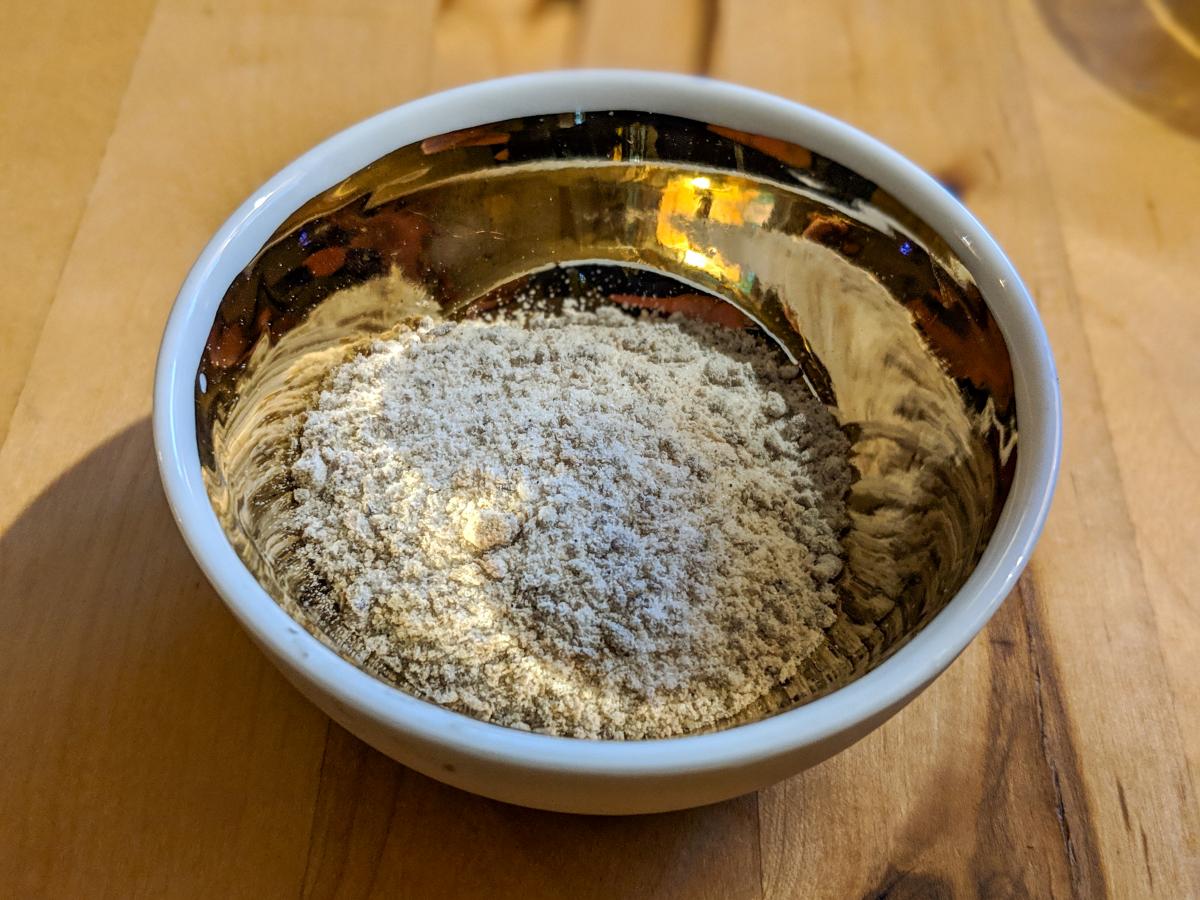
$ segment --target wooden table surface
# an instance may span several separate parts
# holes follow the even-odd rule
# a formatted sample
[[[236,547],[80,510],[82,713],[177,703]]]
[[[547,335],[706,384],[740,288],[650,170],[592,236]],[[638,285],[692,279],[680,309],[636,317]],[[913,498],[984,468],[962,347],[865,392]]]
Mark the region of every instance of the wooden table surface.
[[[21,896],[925,897],[929,896],[1200,897],[1200,337],[1200,18],[1188,0],[949,0],[432,2],[276,0],[4,0],[0,29],[0,843],[0,895]],[[445,86],[512,72],[578,64],[700,71],[776,92],[829,111],[885,140],[950,184],[1007,248],[1038,300],[1061,368],[1067,432],[1063,473],[1050,521],[1027,574],[994,620],[941,680],[892,721],[837,759],[758,794],[696,811],[628,819],[571,817],[512,808],[449,789],[389,761],[331,723],[288,686],[240,630],[192,561],[171,521],[157,478],[149,422],[152,368],[161,329],[179,283],[208,236],[254,187],[317,140],[376,111]]]

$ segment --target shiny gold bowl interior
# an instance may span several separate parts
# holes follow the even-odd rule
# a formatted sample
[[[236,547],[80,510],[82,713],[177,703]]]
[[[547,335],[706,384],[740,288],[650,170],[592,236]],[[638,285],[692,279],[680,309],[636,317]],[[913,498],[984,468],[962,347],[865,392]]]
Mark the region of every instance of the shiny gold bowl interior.
[[[212,327],[196,379],[197,437],[210,499],[232,544],[271,595],[312,632],[364,668],[386,678],[377,661],[346,646],[333,622],[316,618],[290,562],[295,536],[279,523],[291,504],[289,436],[327,365],[349,346],[417,314],[462,318],[513,303],[577,294],[588,301],[712,315],[712,296],[738,308],[722,320],[760,332],[766,352],[783,352],[799,365],[814,393],[833,408],[851,443],[854,469],[840,614],[822,647],[772,702],[738,720],[797,705],[836,688],[876,666],[940,611],[970,575],[991,534],[1010,487],[1018,451],[1013,375],[1006,343],[965,266],[943,239],[883,190],[840,164],[794,144],[676,117],[632,111],[532,116],[433,137],[386,155],[295,210],[227,290]]]

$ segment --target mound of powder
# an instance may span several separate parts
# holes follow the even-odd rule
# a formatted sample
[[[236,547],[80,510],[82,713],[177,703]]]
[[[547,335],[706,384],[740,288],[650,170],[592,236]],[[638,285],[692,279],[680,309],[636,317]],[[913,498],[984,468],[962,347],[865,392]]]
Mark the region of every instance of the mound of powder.
[[[849,484],[846,440],[827,411],[812,398],[796,370],[763,352],[762,338],[681,319],[639,318],[614,309],[450,324],[425,320],[376,342],[330,372],[298,435],[295,461],[297,553],[309,570],[335,639],[365,665],[417,696],[501,725],[577,737],[658,738],[712,727],[756,703],[793,675],[835,617],[834,580],[842,568],[838,534],[846,523],[842,498]]]

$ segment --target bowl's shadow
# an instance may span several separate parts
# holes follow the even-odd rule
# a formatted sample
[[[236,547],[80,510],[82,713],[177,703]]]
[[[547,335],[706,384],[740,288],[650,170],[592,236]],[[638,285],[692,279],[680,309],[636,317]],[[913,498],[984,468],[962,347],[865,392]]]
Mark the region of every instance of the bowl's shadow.
[[[115,884],[204,884],[216,891],[303,884],[305,894],[365,894],[374,886],[403,883],[411,896],[515,892],[561,896],[621,895],[667,883],[675,893],[730,896],[758,883],[757,805],[754,796],[694,811],[630,818],[593,818],[528,810],[479,798],[432,781],[389,760],[330,722],[289,686],[239,628],[194,563],[172,520],[157,477],[149,420],[142,419],[98,447],[44,491],[0,538],[6,627],[0,636],[0,732],[0,807],[17,827],[9,847],[34,890],[100,870]]]

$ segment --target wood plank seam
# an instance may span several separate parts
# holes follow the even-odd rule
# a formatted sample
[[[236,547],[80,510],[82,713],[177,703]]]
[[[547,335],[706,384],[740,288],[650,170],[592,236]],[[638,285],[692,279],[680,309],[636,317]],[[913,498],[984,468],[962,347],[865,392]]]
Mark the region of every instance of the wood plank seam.
[[[1044,635],[1044,625],[1040,617],[1034,573],[1032,568],[1018,581],[1015,598],[1022,605],[1022,620],[1028,643],[1029,661],[1035,689],[1034,696],[1042,757],[1048,770],[1055,800],[1055,810],[1069,867],[1072,889],[1076,896],[1085,898],[1107,896],[1108,891],[1098,852],[1099,844],[1090,800],[1085,789],[1075,748],[1077,741],[1059,686],[1060,682],[1054,655]],[[1052,734],[1054,723],[1058,723],[1063,734]],[[1070,774],[1065,783],[1060,773],[1063,768]],[[1053,706],[1053,714],[1047,714],[1047,705]]]
[[[1099,389],[1099,373],[1095,363],[1096,350],[1084,324],[1085,314],[1076,289],[1077,278],[1071,257],[1063,240],[1057,249],[1064,261],[1069,281],[1069,288],[1064,292],[1070,303],[1069,309],[1073,317],[1078,320],[1079,333],[1087,351],[1088,376],[1097,386],[1096,396],[1106,443],[1113,448],[1113,470],[1118,491],[1121,498],[1121,523],[1133,538],[1131,549],[1136,560],[1138,585],[1144,595],[1150,595],[1143,548],[1144,538],[1130,510],[1130,498],[1122,459],[1115,451],[1115,441],[1110,425],[1114,412],[1107,402],[1103,391]],[[1182,745],[1184,737],[1178,726],[1180,718],[1177,711],[1177,698],[1173,683],[1168,680],[1164,685],[1171,702],[1171,716]],[[1058,201],[1053,191],[1047,191],[1047,203],[1050,209],[1050,215],[1058,225],[1056,236],[1062,240],[1061,215],[1058,208]],[[1153,604],[1147,604],[1144,610],[1156,633],[1161,633],[1157,613]],[[1166,660],[1161,641],[1155,643],[1153,651],[1165,672]],[[1078,491],[1073,474],[1070,478],[1071,490]],[[1039,156],[1045,157],[1038,137]],[[1184,762],[1191,778],[1190,766],[1185,756]]]
[[[707,77],[711,73],[721,14],[721,0],[700,0],[700,21],[696,73]]]
[[[303,863],[300,876],[298,896],[302,897],[306,896],[313,862],[317,827],[317,821],[321,808],[321,789],[323,785],[322,775],[329,750],[330,742],[330,731],[333,726],[331,719],[326,718],[324,737],[322,741],[322,750],[314,779],[317,784],[317,788],[313,793],[313,801],[307,837],[304,844]]]

